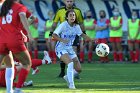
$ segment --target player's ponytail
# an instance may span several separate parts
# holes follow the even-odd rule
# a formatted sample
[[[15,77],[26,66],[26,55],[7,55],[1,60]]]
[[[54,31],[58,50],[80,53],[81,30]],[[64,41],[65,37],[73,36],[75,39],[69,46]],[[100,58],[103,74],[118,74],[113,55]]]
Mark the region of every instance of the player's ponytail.
[[[8,12],[11,8],[13,3],[14,3],[15,0],[5,0],[2,6],[0,16],[6,16]]]

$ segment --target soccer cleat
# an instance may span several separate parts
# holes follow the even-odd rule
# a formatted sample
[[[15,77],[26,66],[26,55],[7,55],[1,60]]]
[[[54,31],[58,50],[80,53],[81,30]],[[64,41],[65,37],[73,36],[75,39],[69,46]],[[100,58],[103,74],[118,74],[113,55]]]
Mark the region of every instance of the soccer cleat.
[[[74,75],[75,80],[76,79],[80,79],[80,78],[79,74],[75,74],[77,75]]]
[[[48,62],[47,64],[51,64],[52,62],[52,61],[47,51],[44,51],[44,58],[42,58]]]
[[[66,74],[63,78],[67,83],[67,86],[71,85],[70,84],[68,80],[68,78]]]
[[[15,88],[14,93],[24,93],[21,89],[17,88]]]
[[[69,89],[76,89],[75,86],[76,85],[70,84],[69,87]]]
[[[27,82],[24,82],[24,86],[26,87],[29,86],[33,86],[33,81],[31,80]]]
[[[65,73],[63,72],[61,72],[58,77],[61,78],[63,78],[65,75]]]
[[[38,73],[39,72],[39,68],[37,66],[35,70],[33,70],[32,75],[34,75]]]

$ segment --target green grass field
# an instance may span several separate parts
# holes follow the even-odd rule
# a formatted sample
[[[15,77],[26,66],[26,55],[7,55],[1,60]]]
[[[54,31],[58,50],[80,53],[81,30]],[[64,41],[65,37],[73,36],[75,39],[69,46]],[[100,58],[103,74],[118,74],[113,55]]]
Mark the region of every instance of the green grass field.
[[[116,63],[110,62],[112,63],[89,63],[91,64],[86,63],[82,64],[82,68],[83,70],[80,76],[82,78],[79,80],[75,80],[76,90],[71,90],[67,88],[66,82],[62,79],[61,78],[57,78],[60,68],[59,69],[59,64],[44,65],[39,67],[40,68],[40,72],[37,74],[33,76],[31,74],[29,75],[27,80],[33,80],[34,85],[32,86],[34,87],[29,87],[23,88],[23,91],[26,93],[140,93],[140,64],[135,64],[129,63],[123,62],[125,63]],[[0,93],[5,93],[5,88],[0,88]]]

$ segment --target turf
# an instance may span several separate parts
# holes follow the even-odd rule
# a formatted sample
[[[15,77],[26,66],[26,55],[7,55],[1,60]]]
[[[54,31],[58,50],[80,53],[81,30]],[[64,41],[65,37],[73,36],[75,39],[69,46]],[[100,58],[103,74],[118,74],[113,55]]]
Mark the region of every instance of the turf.
[[[33,87],[27,87],[23,88],[23,91],[26,93],[131,93],[140,93],[140,73],[139,75],[140,69],[140,64],[136,63],[136,64],[129,63],[129,62],[116,63],[110,62],[112,63],[86,63],[82,64],[82,68],[83,70],[80,76],[82,78],[79,80],[75,80],[76,90],[70,90],[68,89],[65,81],[61,78],[57,78],[60,68],[59,69],[59,64],[44,65],[39,67],[40,68],[40,72],[32,77],[31,73],[28,77],[27,81],[32,79],[34,84]],[[5,88],[0,88],[0,93],[5,93]]]

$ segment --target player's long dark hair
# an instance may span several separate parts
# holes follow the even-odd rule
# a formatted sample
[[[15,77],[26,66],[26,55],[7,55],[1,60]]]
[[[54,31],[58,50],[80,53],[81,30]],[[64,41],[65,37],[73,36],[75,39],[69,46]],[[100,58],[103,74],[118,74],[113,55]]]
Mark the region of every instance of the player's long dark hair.
[[[5,0],[2,6],[0,16],[6,16],[8,12],[11,8],[14,2],[15,1],[17,0]]]
[[[78,24],[77,17],[75,11],[72,9],[68,10],[66,13],[66,17],[65,17],[68,22],[68,18],[67,20],[68,17],[68,15],[70,12],[74,12],[76,17],[74,23],[77,24]]]

